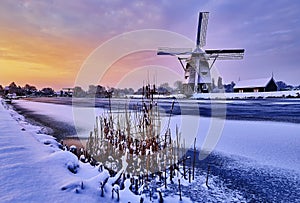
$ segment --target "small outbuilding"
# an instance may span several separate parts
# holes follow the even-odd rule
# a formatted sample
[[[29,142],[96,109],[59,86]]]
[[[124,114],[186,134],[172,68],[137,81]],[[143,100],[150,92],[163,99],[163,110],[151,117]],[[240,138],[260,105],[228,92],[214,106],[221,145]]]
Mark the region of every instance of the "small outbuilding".
[[[265,78],[249,80],[244,80],[238,81],[236,85],[234,87],[234,92],[238,92],[242,93],[243,92],[266,92],[277,91],[277,85],[273,77],[269,78]]]

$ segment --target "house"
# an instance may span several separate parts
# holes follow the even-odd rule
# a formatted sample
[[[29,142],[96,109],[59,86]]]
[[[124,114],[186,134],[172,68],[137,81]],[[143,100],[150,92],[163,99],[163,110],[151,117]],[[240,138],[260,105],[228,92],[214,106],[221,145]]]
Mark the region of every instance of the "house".
[[[265,78],[249,80],[244,80],[238,81],[236,85],[234,87],[234,92],[241,92],[239,93],[246,92],[264,92],[277,91],[277,86],[275,81],[273,77],[269,78]]]

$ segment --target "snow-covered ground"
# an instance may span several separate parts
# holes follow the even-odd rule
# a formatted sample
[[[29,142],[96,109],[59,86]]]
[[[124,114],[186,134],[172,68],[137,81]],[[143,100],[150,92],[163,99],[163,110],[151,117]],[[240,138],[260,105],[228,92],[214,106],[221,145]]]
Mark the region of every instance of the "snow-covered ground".
[[[5,109],[4,106],[0,105],[0,152],[1,159],[0,166],[0,183],[1,202],[51,202],[57,200],[63,202],[72,200],[74,201],[87,199],[89,201],[96,201],[88,195],[74,196],[73,194],[65,192],[59,189],[68,182],[79,181],[82,179],[75,176],[67,169],[67,165],[78,164],[77,158],[70,153],[61,151],[58,146],[53,137],[40,133],[40,128],[25,122],[23,117],[10,110]]]
[[[300,128],[299,124],[279,122],[255,121],[225,120],[220,137],[213,154],[205,162],[219,162],[223,165],[212,169],[212,173],[209,181],[210,189],[205,186],[205,165],[201,165],[195,182],[188,186],[183,186],[183,193],[195,202],[212,201],[243,201],[247,200],[259,201],[275,200],[282,201],[279,197],[285,194],[283,200],[287,201],[289,197],[293,197],[293,201],[297,200],[294,195],[298,192],[300,176],[300,141],[299,136]],[[25,121],[23,117],[11,109],[7,110],[0,104],[0,152],[0,172],[0,187],[1,201],[8,202],[47,202],[51,201],[58,202],[111,202],[111,188],[107,188],[106,197],[100,197],[99,184],[108,174],[101,174],[94,168],[89,165],[78,162],[76,157],[69,152],[61,151],[54,139],[50,136],[43,134],[40,127],[33,126]],[[72,106],[34,102],[19,100],[14,102],[23,107],[36,112],[40,115],[45,115],[61,122],[74,125],[74,117],[72,111]],[[194,126],[197,130],[197,145],[200,149],[210,128],[212,120],[208,118],[199,117],[199,125]],[[182,120],[188,123],[195,123],[195,116],[184,115],[170,117],[173,130],[176,124],[180,126]],[[134,195],[127,190],[122,190],[120,202],[139,202],[139,197]],[[85,125],[86,120],[83,115],[83,120],[79,123],[79,136],[87,136],[92,124]],[[178,202],[178,195],[171,194],[163,202]],[[75,175],[69,171],[67,167],[74,167],[79,171]],[[95,113],[102,113],[103,109],[96,109]],[[290,185],[295,187],[287,194]],[[184,197],[184,202],[189,202],[189,198]],[[269,186],[264,187],[264,183]],[[180,129],[184,131],[189,129]],[[263,196],[270,193],[271,195]]]
[[[299,97],[300,93],[300,90],[292,90],[288,91],[284,91],[266,92],[254,92],[234,93],[195,93],[192,97],[192,99],[213,99],[218,98],[235,99],[254,98],[258,98],[277,97],[288,97],[290,96],[295,97]]]
[[[79,162],[77,157],[70,152],[59,149],[59,145],[52,136],[43,134],[40,127],[32,125],[25,121],[24,117],[18,114],[10,108],[0,100],[0,183],[0,202],[91,202],[116,202],[116,197],[112,200],[111,193],[112,188],[111,184],[106,184],[104,188],[104,197],[101,197],[100,184],[109,176],[106,170],[99,172],[97,168],[85,163]],[[120,202],[140,202],[140,197],[135,195],[126,188],[120,192]],[[163,202],[179,202],[178,196],[174,197],[166,197]],[[190,202],[189,198],[183,197],[184,202]],[[107,183],[112,183],[114,179],[110,178]],[[144,202],[150,202],[146,197]],[[70,171],[76,171],[76,175]]]

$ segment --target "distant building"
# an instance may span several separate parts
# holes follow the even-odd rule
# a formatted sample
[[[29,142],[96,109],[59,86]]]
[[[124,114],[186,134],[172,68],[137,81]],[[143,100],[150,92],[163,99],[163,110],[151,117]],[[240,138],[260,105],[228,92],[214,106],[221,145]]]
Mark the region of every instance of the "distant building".
[[[238,81],[236,85],[234,87],[234,92],[241,92],[239,93],[246,92],[264,92],[277,91],[277,86],[275,81],[273,77],[269,78],[264,78],[260,79],[246,80]]]

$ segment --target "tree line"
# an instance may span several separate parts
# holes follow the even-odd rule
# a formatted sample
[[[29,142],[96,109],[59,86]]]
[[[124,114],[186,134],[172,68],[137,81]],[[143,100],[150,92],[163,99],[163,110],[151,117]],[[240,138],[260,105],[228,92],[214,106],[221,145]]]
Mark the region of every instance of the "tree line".
[[[4,95],[13,94],[17,96],[51,96],[72,97],[70,96],[79,97],[111,97],[109,96],[121,97],[126,95],[141,94],[143,93],[143,87],[138,88],[140,89],[135,90],[132,88],[121,88],[107,87],[100,85],[89,85],[88,89],[86,90],[79,86],[75,86],[74,88],[64,88],[56,93],[52,87],[45,87],[39,90],[33,85],[27,84],[23,87],[22,87],[14,82],[11,82],[9,85],[4,87],[0,84],[0,95]],[[156,94],[164,94],[183,93],[183,83],[180,81],[176,81],[173,88],[167,83],[163,83],[156,87]]]
[[[45,87],[39,90],[35,86],[28,84],[22,87],[13,82],[8,86],[4,87],[0,84],[0,95],[14,94],[17,96],[59,96],[66,97],[70,96],[79,97],[111,97],[109,96],[121,97],[125,95],[142,94],[143,92],[143,87],[141,87],[135,91],[133,88],[120,88],[106,87],[99,85],[90,85],[86,91],[81,87],[77,86],[73,88],[68,89],[55,92],[53,88],[49,87]],[[163,83],[156,87],[156,94],[184,94],[184,86],[183,82],[178,80],[174,82],[173,87],[170,86],[169,83]],[[231,83],[223,85],[222,79],[223,78],[219,77],[216,85],[214,77],[212,80],[212,92],[218,92],[218,90],[222,89],[226,92],[232,92],[235,85],[233,81]],[[296,86],[289,85],[282,81],[277,81],[276,83],[279,91],[285,90],[300,89],[300,85]]]
[[[0,85],[0,95],[3,95],[14,94],[17,96],[26,96],[30,95],[35,96],[43,96],[54,95],[55,93],[55,91],[50,87],[46,87],[39,90],[34,86],[29,84],[27,84],[23,87],[22,87],[14,82],[13,82],[8,85],[9,86],[3,87],[4,86]]]
[[[73,91],[72,93],[74,97],[109,97],[113,95],[115,97],[121,97],[126,95],[143,94],[144,88],[146,87],[141,87],[135,91],[133,88],[122,88],[106,87],[99,85],[89,85],[88,90],[84,90],[83,88],[78,86],[74,87]],[[167,83],[163,83],[156,87],[155,89],[155,93],[158,94],[166,94],[183,93],[183,84],[181,81],[177,81],[174,83],[174,87],[172,87]]]

